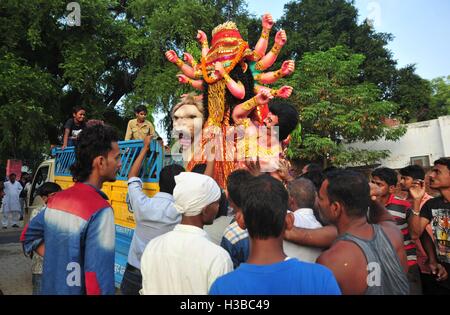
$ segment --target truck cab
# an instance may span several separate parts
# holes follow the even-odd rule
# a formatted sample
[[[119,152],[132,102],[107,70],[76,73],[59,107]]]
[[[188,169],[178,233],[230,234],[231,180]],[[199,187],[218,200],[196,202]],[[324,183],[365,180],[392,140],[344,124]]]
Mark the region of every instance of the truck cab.
[[[55,159],[49,159],[42,162],[39,166],[33,177],[32,181],[31,188],[27,193],[26,204],[28,211],[29,216],[35,210],[40,208],[44,205],[44,201],[37,195],[37,190],[46,182],[54,182],[54,167]]]
[[[103,184],[102,190],[108,197],[114,211],[115,225],[115,279],[116,287],[120,287],[127,261],[128,253],[135,227],[135,221],[133,212],[127,201],[127,196],[128,184],[127,186],[128,173],[135,159],[143,146],[143,140],[132,140],[118,142],[121,155],[122,166],[117,175],[115,182],[108,182]],[[30,214],[34,209],[42,207],[44,204],[41,198],[37,194],[37,189],[44,183],[49,181],[54,182],[60,185],[62,189],[66,189],[74,184],[70,171],[70,167],[75,161],[75,152],[74,147],[68,147],[63,150],[57,148],[52,151],[54,158],[46,160],[40,164],[35,173],[27,199],[27,206]],[[150,145],[150,150],[143,162],[140,174],[140,177],[144,183],[143,188],[144,192],[150,197],[156,194],[159,190],[159,175],[163,165],[164,155],[163,149],[157,141],[153,140]]]

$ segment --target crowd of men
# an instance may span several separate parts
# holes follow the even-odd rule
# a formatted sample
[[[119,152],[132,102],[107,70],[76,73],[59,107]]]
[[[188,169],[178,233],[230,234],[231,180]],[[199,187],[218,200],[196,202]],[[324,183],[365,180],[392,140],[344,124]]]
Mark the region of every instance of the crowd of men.
[[[260,172],[257,163],[249,163],[248,169],[235,170],[228,178],[226,190],[222,191],[212,177],[208,176],[212,161],[190,173],[179,165],[168,165],[160,171],[159,192],[152,197],[145,195],[139,173],[150,146],[151,136],[145,136],[143,147],[128,173],[128,193],[136,224],[120,289],[122,294],[207,294],[218,295],[246,294],[317,294],[328,295],[353,294],[450,294],[450,248],[448,236],[450,221],[450,158],[437,159],[429,175],[429,185],[425,185],[425,172],[420,166],[407,166],[398,172],[388,168],[376,168],[370,176],[350,170],[331,168],[324,170],[314,165],[306,166],[301,175],[284,183],[269,175]],[[57,186],[47,187],[39,193],[45,198],[46,206],[37,212],[22,233],[21,240],[27,255],[41,257],[34,282],[35,294],[115,294],[114,271],[115,228],[113,210],[101,188],[104,182],[114,181],[121,164],[117,133],[104,123],[86,127],[77,137],[76,161],[71,170],[76,185],[63,191]],[[425,192],[428,186],[440,195],[434,198]]]

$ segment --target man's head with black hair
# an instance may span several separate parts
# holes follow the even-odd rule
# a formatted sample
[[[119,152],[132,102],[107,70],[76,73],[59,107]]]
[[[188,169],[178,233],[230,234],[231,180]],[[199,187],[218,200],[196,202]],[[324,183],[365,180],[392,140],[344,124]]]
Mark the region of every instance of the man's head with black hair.
[[[276,126],[279,127],[279,140],[282,141],[286,139],[293,130],[297,127],[299,120],[299,116],[298,112],[294,106],[289,102],[285,100],[276,98],[278,99],[272,99],[269,103],[269,112],[265,120],[264,119],[264,124],[268,127]]]
[[[309,172],[318,171],[322,172],[322,167],[318,164],[314,163],[310,163],[306,165],[305,165],[302,170],[302,174],[307,174]]]
[[[141,105],[137,106],[134,110],[134,113],[137,114],[141,112],[144,112],[146,115],[148,112],[147,107],[143,105]]]
[[[370,190],[369,183],[364,175],[353,171],[345,170],[338,170],[327,174],[327,178],[322,185],[318,195],[320,217],[325,222],[336,225],[339,220],[344,217],[362,217],[366,216],[368,210],[370,199]]]
[[[386,198],[390,195],[394,193],[398,182],[398,175],[396,171],[390,168],[385,167],[381,167],[376,169],[372,172],[372,178],[371,182],[376,185],[380,188],[380,198]]]
[[[26,183],[30,181],[31,180],[30,178],[30,174],[26,173],[28,172],[23,172],[21,173],[21,177],[20,181],[25,184]]]
[[[192,172],[200,174],[204,174],[206,170],[207,165],[205,164],[207,163],[200,163],[202,164],[197,164],[192,168],[191,172]]]
[[[444,157],[442,158],[441,158],[435,161],[434,163],[435,167],[436,165],[440,165],[445,166],[449,171],[450,169],[450,158]]]
[[[48,199],[48,198],[52,196],[54,194],[62,190],[60,186],[56,183],[52,182],[45,182],[37,191],[37,195],[41,197],[44,201],[46,204]]]
[[[72,110],[72,114],[75,114],[82,110],[85,111],[86,111],[85,107],[80,105],[77,105],[73,107]]]
[[[399,172],[401,176],[407,176],[412,178],[413,179],[417,179],[424,180],[425,176],[425,172],[423,168],[421,166],[417,165],[409,165],[399,170]]]
[[[450,158],[440,158],[434,162],[434,166],[430,174],[430,188],[441,190],[441,195],[444,190],[450,190]]]
[[[400,182],[400,186],[403,191],[408,191],[411,186],[412,186],[414,181],[417,180],[424,180],[425,178],[425,172],[423,168],[421,166],[417,165],[409,165],[399,170],[400,176],[401,174]]]
[[[73,118],[76,123],[79,124],[85,121],[86,115],[86,110],[83,106],[79,105],[78,105],[74,107],[73,106],[72,112]]]
[[[139,105],[134,109],[135,115],[136,118],[138,122],[143,123],[145,120],[147,116],[148,111],[146,107],[143,105]]]
[[[232,206],[235,211],[241,210],[242,206],[243,197],[242,192],[243,186],[247,184],[253,177],[248,171],[243,169],[233,171],[228,177],[227,182],[227,196],[231,206]]]
[[[181,165],[175,164],[165,166],[161,171],[160,174],[160,178],[159,182],[160,192],[164,192],[172,195],[176,184],[175,181],[174,177],[185,171],[185,170]]]
[[[385,182],[390,186],[396,186],[398,182],[398,176],[396,171],[390,168],[385,167],[381,167],[376,169],[372,172],[372,177],[377,177]]]
[[[62,190],[60,185],[56,183],[52,182],[44,182],[46,183],[42,184],[37,191],[37,195],[41,196],[48,196],[54,193],[58,192]]]
[[[107,125],[95,125],[84,129],[80,134],[78,145],[75,149],[76,158],[75,163],[70,167],[74,182],[86,182],[92,176],[98,179],[98,182],[102,184],[106,181],[115,181],[116,175],[121,166],[120,151],[118,145],[118,136],[115,130],[111,127]]]
[[[16,174],[14,173],[10,173],[8,177],[10,182],[13,183],[16,181]]]
[[[278,180],[269,175],[266,174],[250,179],[247,184],[243,186],[242,191],[243,202],[242,205],[242,211],[236,212],[236,219],[240,227],[247,230],[251,239],[266,240],[270,238],[282,238],[285,229],[287,225],[288,193],[282,183]]]

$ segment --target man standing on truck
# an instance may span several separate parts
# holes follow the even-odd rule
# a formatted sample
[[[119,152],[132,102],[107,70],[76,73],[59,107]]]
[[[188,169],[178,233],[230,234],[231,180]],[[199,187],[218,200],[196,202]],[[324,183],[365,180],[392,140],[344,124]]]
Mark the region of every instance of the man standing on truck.
[[[52,294],[77,295],[88,294],[115,294],[114,279],[115,231],[113,210],[107,200],[107,196],[100,190],[104,182],[114,182],[121,165],[121,159],[116,132],[110,126],[96,125],[84,129],[80,135],[79,142],[76,148],[76,160],[71,169],[72,174],[75,185],[49,198],[47,205],[25,228],[21,236],[25,253],[31,255],[34,251],[44,257],[41,292],[45,295]]]
[[[86,119],[86,111],[84,107],[80,106],[75,106],[72,111],[73,118],[68,119],[65,124],[64,127],[63,143],[62,150],[63,150],[68,146],[76,146],[79,140],[79,136],[83,129],[86,128],[85,117]]]
[[[124,140],[143,140],[148,135],[154,138],[155,134],[155,129],[152,123],[146,119],[148,112],[147,108],[142,105],[135,108],[135,114],[136,118],[129,121],[127,127],[126,135]]]
[[[128,260],[121,285],[121,292],[125,295],[139,295],[139,291],[142,287],[141,265],[140,262],[142,254],[147,244],[154,238],[170,231],[181,221],[181,214],[177,212],[174,206],[173,192],[175,185],[175,181],[174,177],[185,170],[182,166],[175,164],[166,166],[161,170],[159,184],[160,190],[157,194],[150,198],[142,191],[143,182],[138,176],[143,161],[149,149],[151,140],[151,136],[144,137],[144,146],[130,169],[128,177],[128,191],[131,207],[134,213],[136,224],[128,256]]]

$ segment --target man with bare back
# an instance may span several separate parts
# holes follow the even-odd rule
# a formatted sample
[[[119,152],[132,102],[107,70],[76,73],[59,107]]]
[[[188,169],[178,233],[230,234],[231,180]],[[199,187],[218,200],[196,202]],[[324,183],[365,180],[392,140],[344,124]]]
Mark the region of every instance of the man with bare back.
[[[386,294],[401,294],[405,295],[409,293],[409,288],[406,273],[408,267],[403,242],[403,237],[391,216],[384,214],[388,211],[380,205],[375,209],[381,213],[370,215],[379,218],[376,224],[369,224],[367,220],[367,214],[373,193],[366,178],[361,174],[350,171],[342,170],[327,174],[327,178],[323,183],[319,192],[319,212],[322,219],[336,227],[338,231],[338,237],[331,247],[320,255],[317,262],[324,265],[333,271],[343,294],[377,295]],[[372,212],[376,207],[371,207]]]

